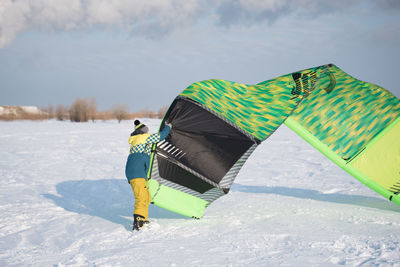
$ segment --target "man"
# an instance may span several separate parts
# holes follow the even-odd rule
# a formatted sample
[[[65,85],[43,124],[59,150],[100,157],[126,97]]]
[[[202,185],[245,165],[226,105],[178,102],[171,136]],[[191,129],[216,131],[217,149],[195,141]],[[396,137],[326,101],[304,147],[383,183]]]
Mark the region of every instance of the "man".
[[[146,223],[148,223],[148,210],[151,198],[147,185],[146,179],[149,168],[152,145],[166,138],[169,133],[171,128],[170,125],[166,125],[159,133],[149,134],[149,130],[147,126],[142,123],[138,120],[134,121],[135,129],[132,133],[128,141],[130,145],[130,153],[127,160],[125,172],[127,178],[132,188],[135,197],[133,230],[139,230]]]

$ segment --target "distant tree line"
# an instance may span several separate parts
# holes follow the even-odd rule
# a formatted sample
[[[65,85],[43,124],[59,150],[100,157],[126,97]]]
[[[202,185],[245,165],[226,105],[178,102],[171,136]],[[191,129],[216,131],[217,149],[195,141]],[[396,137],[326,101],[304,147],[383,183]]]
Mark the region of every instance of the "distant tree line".
[[[21,112],[20,114],[16,114],[12,116],[0,116],[0,120],[30,119],[35,120],[52,119],[56,119],[60,121],[69,120],[73,122],[86,122],[90,121],[94,122],[98,120],[107,120],[116,119],[119,123],[123,120],[130,120],[136,118],[162,118],[167,110],[167,106],[161,108],[157,111],[153,111],[146,109],[131,113],[128,106],[119,104],[114,105],[111,110],[99,111],[96,102],[94,98],[89,99],[85,98],[77,98],[70,106],[58,105],[57,106],[49,105],[47,107],[41,108],[41,114],[30,114]]]

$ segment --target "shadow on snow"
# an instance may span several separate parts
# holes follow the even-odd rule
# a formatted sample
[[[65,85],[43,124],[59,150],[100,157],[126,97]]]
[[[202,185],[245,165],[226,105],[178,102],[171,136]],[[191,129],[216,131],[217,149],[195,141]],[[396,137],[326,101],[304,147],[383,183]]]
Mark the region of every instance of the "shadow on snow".
[[[49,194],[44,194],[43,196],[54,201],[54,203],[66,210],[81,214],[85,214],[102,218],[117,224],[121,224],[128,229],[132,223],[133,219],[132,214],[133,214],[134,198],[132,190],[130,186],[125,179],[106,179],[102,180],[86,180],[68,181],[60,183],[56,186],[57,195]],[[187,218],[180,215],[152,205],[149,206],[149,218],[169,218],[174,219]]]
[[[260,193],[265,194],[274,194],[279,195],[299,198],[304,199],[310,199],[324,202],[328,202],[354,205],[392,211],[400,212],[400,207],[393,203],[388,200],[381,198],[372,197],[356,195],[352,195],[336,193],[323,193],[319,191],[315,190],[295,188],[283,187],[275,187],[259,186],[243,185],[235,183],[231,188],[232,193],[233,192]]]
[[[95,216],[102,218],[117,224],[121,224],[128,229],[132,223],[132,217],[134,201],[133,193],[130,186],[125,179],[105,179],[103,180],[86,180],[70,181],[59,183],[56,187],[58,195],[48,194],[43,194],[46,198],[51,199],[54,203],[68,211]],[[274,187],[243,185],[235,183],[230,190],[234,192],[258,193],[267,194],[274,194],[305,199],[311,199],[319,201],[355,205],[393,211],[400,212],[400,208],[396,205],[380,198],[371,197],[356,195],[351,195],[336,193],[325,194],[315,190],[284,187]],[[164,218],[177,219],[188,218],[180,215],[152,205],[150,205],[149,214],[149,218]]]

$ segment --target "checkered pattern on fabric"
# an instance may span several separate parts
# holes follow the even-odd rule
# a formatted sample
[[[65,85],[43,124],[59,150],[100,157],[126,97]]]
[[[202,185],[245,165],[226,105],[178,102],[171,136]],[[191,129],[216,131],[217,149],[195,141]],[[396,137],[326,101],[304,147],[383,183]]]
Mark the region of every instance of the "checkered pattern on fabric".
[[[145,143],[135,144],[130,148],[130,153],[144,153],[148,155],[152,154],[151,153],[152,143],[156,143],[160,141],[160,134],[156,133],[150,135],[149,136],[145,141]]]

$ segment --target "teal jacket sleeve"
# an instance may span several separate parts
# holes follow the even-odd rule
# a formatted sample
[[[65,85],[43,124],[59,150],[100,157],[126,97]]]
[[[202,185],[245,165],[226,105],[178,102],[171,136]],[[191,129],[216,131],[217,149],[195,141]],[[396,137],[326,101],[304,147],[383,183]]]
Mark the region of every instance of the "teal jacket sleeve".
[[[165,126],[159,133],[157,133],[151,134],[146,140],[146,144],[156,143],[160,141],[165,139],[168,135],[170,131],[170,127],[166,125]]]
[[[165,139],[168,135],[171,129],[168,125],[165,125],[163,129],[164,130],[162,130],[159,132],[160,136],[160,141]]]

